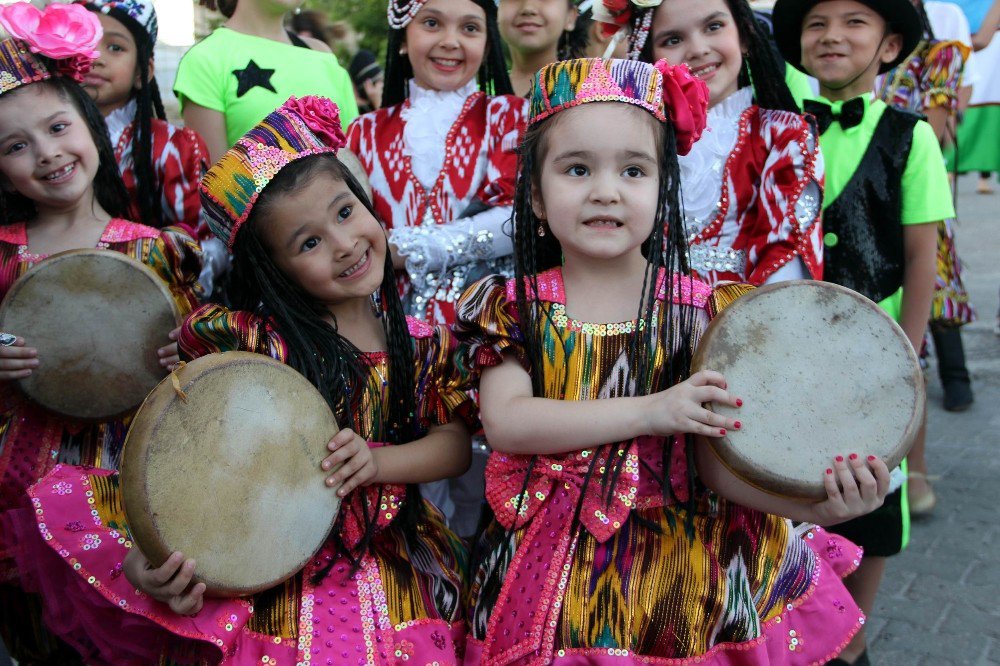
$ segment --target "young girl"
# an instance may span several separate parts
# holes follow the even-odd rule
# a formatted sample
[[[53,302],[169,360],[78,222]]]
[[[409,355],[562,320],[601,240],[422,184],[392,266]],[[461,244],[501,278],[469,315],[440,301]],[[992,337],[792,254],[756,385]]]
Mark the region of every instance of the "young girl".
[[[372,185],[375,210],[388,227],[406,313],[434,323],[453,323],[455,302],[473,278],[497,269],[499,260],[508,259],[512,248],[506,225],[510,217],[519,138],[528,102],[512,95],[498,35],[495,0],[390,0],[388,7],[390,30],[382,109],[362,116],[348,129],[348,148],[359,157]]]
[[[150,266],[168,285],[178,307],[184,314],[197,305],[199,252],[193,239],[175,226],[160,230],[126,221],[128,203],[100,113],[79,84],[102,35],[98,19],[80,6],[50,5],[42,13],[26,2],[0,7],[0,26],[13,36],[0,41],[0,78],[5,82],[0,93],[0,251],[0,300],[25,271],[51,254],[77,248],[102,248],[121,252]],[[25,399],[12,382],[26,377],[46,362],[31,345],[32,330],[5,331],[0,342],[0,519],[14,509],[30,507],[26,489],[58,463],[64,461],[116,470],[129,417],[86,423],[51,413]],[[15,588],[17,574],[10,556],[16,542],[4,528],[0,534],[0,633],[15,658],[32,662],[61,659],[39,621],[37,602]],[[164,330],[161,363],[165,368],[177,361],[176,333]],[[65,33],[79,39],[75,42],[63,37]]]
[[[777,514],[822,525],[858,515],[879,505],[888,485],[888,471],[879,459],[840,455],[823,476],[829,497],[816,505],[786,501],[754,489],[732,476],[705,447],[683,437],[687,432],[712,437],[743,424],[702,409],[704,402],[743,405],[718,373],[706,370],[687,378],[691,354],[710,310],[720,303],[704,283],[671,272],[683,264],[684,242],[679,211],[677,153],[687,152],[703,126],[707,90],[682,67],[618,60],[573,60],[544,67],[536,79],[516,198],[516,279],[488,276],[463,295],[456,331],[468,344],[463,356],[481,372],[479,393],[484,430],[494,449],[487,470],[487,497],[496,516],[475,549],[471,571],[469,664],[665,663],[674,658],[715,664],[816,663],[833,657],[864,620],[838,578],[858,563],[859,550],[817,528],[803,539]],[[589,131],[595,127],[615,127],[615,133]]]
[[[512,64],[510,72],[511,83],[515,94],[524,97],[530,92],[532,77],[544,65],[567,58],[582,57],[581,47],[586,47],[579,38],[572,42],[579,12],[573,0],[500,0],[497,5],[499,31],[509,50]]]
[[[823,168],[815,130],[800,113],[784,80],[784,68],[746,0],[667,0],[642,10],[630,2],[622,14],[600,13],[628,29],[629,54],[649,63],[662,58],[673,64],[687,64],[694,75],[706,81],[710,94],[707,130],[688,155],[680,157],[682,197],[691,271],[713,286],[720,281],[745,281],[756,285],[785,279],[822,278],[822,238],[820,220]]]
[[[356,181],[334,155],[343,142],[336,106],[324,98],[292,98],[255,127],[210,170],[203,181],[204,202],[213,232],[234,251],[235,311],[207,305],[191,315],[180,332],[181,353],[185,359],[232,349],[266,354],[302,372],[325,396],[343,429],[329,442],[330,456],[316,461],[318,474],[344,463],[327,481],[344,500],[332,538],[296,577],[247,600],[202,599],[204,584],[191,584],[198,565],[177,552],[155,570],[127,540],[127,528],[118,512],[117,476],[61,466],[33,489],[38,519],[31,556],[53,614],[72,621],[61,625],[62,635],[85,654],[94,654],[111,663],[147,663],[193,655],[230,664],[394,664],[412,658],[417,663],[454,664],[464,627],[460,599],[464,549],[435,508],[423,502],[415,484],[461,474],[467,467],[473,405],[459,388],[462,379],[452,362],[454,348],[449,331],[403,317],[385,235]],[[89,485],[104,488],[92,508],[82,493],[64,491]],[[67,527],[85,520],[89,542]],[[110,622],[130,630],[111,634],[100,628]]]
[[[103,28],[103,37],[98,48],[100,54],[84,81],[84,87],[105,117],[121,173],[132,200],[134,218],[156,227],[172,224],[183,225],[194,235],[202,225],[198,184],[207,165],[207,151],[201,138],[192,130],[173,126],[167,122],[153,70],[153,49],[157,34],[157,19],[152,3],[147,0],[93,0],[84,5],[96,14]]]
[[[301,37],[285,29],[287,14],[302,4],[302,0],[201,0],[201,4],[213,10],[218,9],[227,20],[221,26],[186,52],[178,67],[174,90],[180,104],[185,125],[202,136],[209,150],[209,162],[217,161],[228,148],[291,95],[321,94],[330,97],[341,108],[344,127],[358,114],[349,74],[338,62],[325,42],[309,37]]]

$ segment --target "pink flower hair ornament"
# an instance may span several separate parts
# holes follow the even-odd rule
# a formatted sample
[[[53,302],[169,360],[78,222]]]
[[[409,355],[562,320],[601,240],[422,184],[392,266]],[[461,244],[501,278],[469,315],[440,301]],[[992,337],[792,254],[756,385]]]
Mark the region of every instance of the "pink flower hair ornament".
[[[80,5],[53,3],[40,10],[27,2],[17,2],[9,5],[0,6],[0,26],[12,37],[24,43],[31,52],[50,59],[53,72],[81,82],[83,77],[99,54],[96,47],[104,33],[97,17]]]
[[[665,59],[661,59],[653,66],[662,74],[664,105],[675,129],[677,151],[679,155],[686,155],[701,135],[706,126],[709,97],[709,89],[705,82],[691,74],[687,64],[672,66]]]

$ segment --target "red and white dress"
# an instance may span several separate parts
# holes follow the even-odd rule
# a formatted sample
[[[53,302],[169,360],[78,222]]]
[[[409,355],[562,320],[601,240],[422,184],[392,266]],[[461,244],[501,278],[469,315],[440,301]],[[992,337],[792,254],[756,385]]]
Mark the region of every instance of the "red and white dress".
[[[697,277],[713,286],[722,281],[748,282],[755,285],[787,279],[822,278],[822,234],[820,220],[822,200],[823,164],[816,135],[804,116],[790,112],[762,108],[753,104],[751,87],[741,89],[709,110],[706,130],[688,155],[679,157],[684,218],[691,268]]]
[[[466,286],[485,273],[506,272],[513,249],[509,223],[511,217],[517,167],[517,149],[527,116],[527,100],[510,95],[489,96],[478,89],[475,79],[459,90],[446,92],[426,90],[411,80],[408,99],[400,104],[363,115],[348,128],[348,148],[358,156],[371,183],[374,207],[389,231],[390,240],[406,258],[406,272],[400,278],[400,288],[407,314],[439,324],[451,324],[455,318],[455,303]]]

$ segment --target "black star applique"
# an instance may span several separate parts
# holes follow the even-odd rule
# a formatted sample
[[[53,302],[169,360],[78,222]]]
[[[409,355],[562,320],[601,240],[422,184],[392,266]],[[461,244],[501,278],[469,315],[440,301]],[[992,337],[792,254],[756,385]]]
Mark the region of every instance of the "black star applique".
[[[271,76],[275,73],[275,69],[262,69],[251,59],[243,70],[233,70],[232,72],[238,81],[237,98],[241,97],[255,87],[261,87],[272,92],[276,92],[270,81]]]

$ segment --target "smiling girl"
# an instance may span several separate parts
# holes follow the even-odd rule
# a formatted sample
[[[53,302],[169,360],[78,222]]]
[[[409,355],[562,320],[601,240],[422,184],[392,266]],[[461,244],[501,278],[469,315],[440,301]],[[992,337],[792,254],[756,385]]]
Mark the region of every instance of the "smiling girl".
[[[149,266],[167,285],[181,314],[197,306],[199,251],[193,239],[177,226],[157,229],[127,221],[128,201],[99,110],[79,84],[90,65],[102,32],[97,18],[80,6],[54,4],[41,13],[27,2],[0,7],[0,26],[13,36],[0,40],[0,77],[4,82],[0,99],[0,300],[24,273],[50,255],[72,249],[99,248],[120,252]],[[64,417],[30,402],[14,385],[47,362],[32,345],[33,330],[4,331],[0,345],[0,615],[0,637],[20,663],[73,663],[73,659],[42,625],[37,601],[17,588],[18,574],[11,559],[18,542],[5,522],[14,513],[32,514],[26,489],[58,463],[67,462],[117,470],[130,415],[94,422]],[[164,370],[177,361],[176,331],[163,330],[159,361]],[[85,335],[101,335],[101,331],[86,331]]]
[[[569,39],[576,25],[578,10],[573,0],[499,0],[498,5],[498,25],[500,33],[509,49],[512,63],[510,76],[515,95],[524,96],[530,92],[531,80],[535,73],[545,65],[569,57],[581,57],[583,53],[568,53]]]
[[[503,228],[510,217],[519,138],[528,102],[513,96],[501,51],[495,0],[390,0],[388,8],[390,31],[382,109],[359,118],[348,130],[348,148],[359,157],[371,182],[375,209],[388,228],[406,313],[436,323],[454,322],[454,304],[471,277],[496,268],[512,253],[511,240]]]
[[[820,207],[822,196],[823,164],[814,127],[800,114],[784,79],[784,71],[769,40],[745,0],[669,0],[637,2],[630,0],[623,11],[607,11],[614,3],[604,0],[600,17],[626,30],[630,56],[649,62],[662,58],[675,65],[686,64],[709,88],[709,110],[706,131],[689,154],[680,158],[685,233],[690,247],[690,266],[697,276],[713,285],[721,281],[742,281],[758,285],[779,280],[822,277]]]

